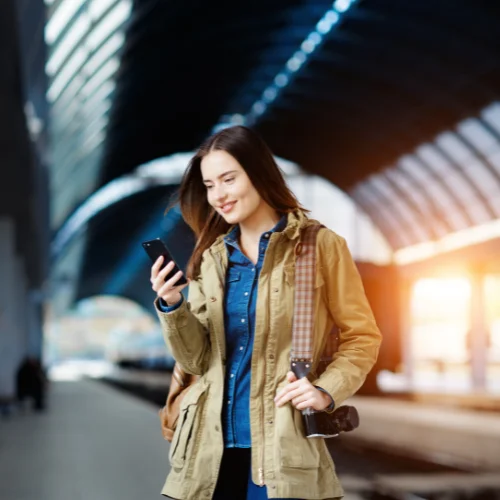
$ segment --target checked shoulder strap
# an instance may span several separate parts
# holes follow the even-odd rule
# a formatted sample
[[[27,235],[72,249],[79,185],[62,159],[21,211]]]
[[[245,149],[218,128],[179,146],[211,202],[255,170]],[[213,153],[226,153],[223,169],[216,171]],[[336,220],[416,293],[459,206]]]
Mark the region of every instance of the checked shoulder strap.
[[[313,333],[314,329],[314,282],[316,274],[316,241],[319,230],[325,226],[317,223],[306,228],[302,231],[301,238],[295,249],[296,260],[295,265],[295,285],[294,308],[292,335],[291,368],[298,378],[302,378],[309,373],[313,359],[314,345]],[[335,327],[328,338],[325,354],[330,358],[336,347],[335,345],[338,335]]]

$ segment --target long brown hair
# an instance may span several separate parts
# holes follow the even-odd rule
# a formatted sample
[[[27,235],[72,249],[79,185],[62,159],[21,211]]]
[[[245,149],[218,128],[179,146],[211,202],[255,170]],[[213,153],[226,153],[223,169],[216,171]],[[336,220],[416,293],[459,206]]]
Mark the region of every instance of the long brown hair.
[[[197,240],[196,245],[187,267],[187,276],[192,279],[196,278],[200,271],[201,260],[203,252],[212,245],[218,236],[227,232],[230,226],[224,219],[207,201],[206,187],[203,182],[201,171],[201,160],[212,151],[219,150],[225,151],[235,158],[245,171],[254,187],[265,202],[280,214],[285,214],[297,209],[309,212],[299,204],[297,199],[286,184],[281,171],[275,161],[269,148],[260,136],[249,128],[242,126],[233,126],[219,131],[204,141],[190,161],[182,179],[178,194],[174,203],[179,202],[182,215],[185,221],[194,232]]]

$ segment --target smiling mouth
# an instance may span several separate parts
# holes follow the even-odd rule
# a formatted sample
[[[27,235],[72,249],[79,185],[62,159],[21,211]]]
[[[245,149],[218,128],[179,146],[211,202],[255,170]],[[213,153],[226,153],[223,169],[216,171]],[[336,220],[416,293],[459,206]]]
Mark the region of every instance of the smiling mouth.
[[[223,213],[227,213],[231,211],[234,206],[236,202],[230,202],[232,203],[228,203],[222,206],[221,209]]]

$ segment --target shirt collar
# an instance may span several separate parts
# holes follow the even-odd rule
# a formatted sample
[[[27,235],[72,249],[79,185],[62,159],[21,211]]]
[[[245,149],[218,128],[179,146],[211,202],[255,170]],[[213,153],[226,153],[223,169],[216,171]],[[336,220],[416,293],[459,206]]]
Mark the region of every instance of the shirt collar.
[[[224,238],[224,242],[232,244],[236,244],[240,235],[240,228],[237,223]],[[268,233],[281,232],[286,228],[287,224],[287,213],[280,218],[280,219],[276,225],[269,231],[262,234]]]

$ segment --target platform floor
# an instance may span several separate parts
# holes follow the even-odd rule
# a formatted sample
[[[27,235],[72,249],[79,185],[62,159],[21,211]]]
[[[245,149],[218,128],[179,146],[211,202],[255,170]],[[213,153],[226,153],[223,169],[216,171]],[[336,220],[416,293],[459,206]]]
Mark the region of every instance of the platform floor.
[[[52,384],[49,406],[46,412],[37,415],[31,412],[17,413],[8,418],[0,419],[0,500],[145,500],[162,498],[160,492],[166,476],[168,464],[168,444],[161,437],[156,406],[92,381],[58,382]]]
[[[168,469],[168,443],[161,438],[156,406],[96,381],[84,380],[75,382],[52,382],[47,412],[37,414],[28,411],[15,413],[7,418],[0,418],[0,500],[150,500],[163,498],[160,494]],[[411,403],[371,398],[352,398],[362,416],[362,425],[355,433],[344,435],[332,444],[340,479],[346,491],[345,500],[359,500],[379,487],[385,491],[391,488],[415,493],[416,485],[429,484],[429,478],[445,490],[460,481],[472,488],[480,488],[484,482],[500,493],[499,467],[486,467],[490,473],[482,476],[477,467],[474,474],[458,473],[457,477],[436,469],[421,470],[394,457],[390,459],[369,453],[368,448],[352,448],[348,443],[364,441],[376,449],[388,446],[419,448],[429,459],[447,451],[456,454],[469,465],[488,459],[492,464],[500,454],[500,420],[497,415],[468,413],[424,407]]]

